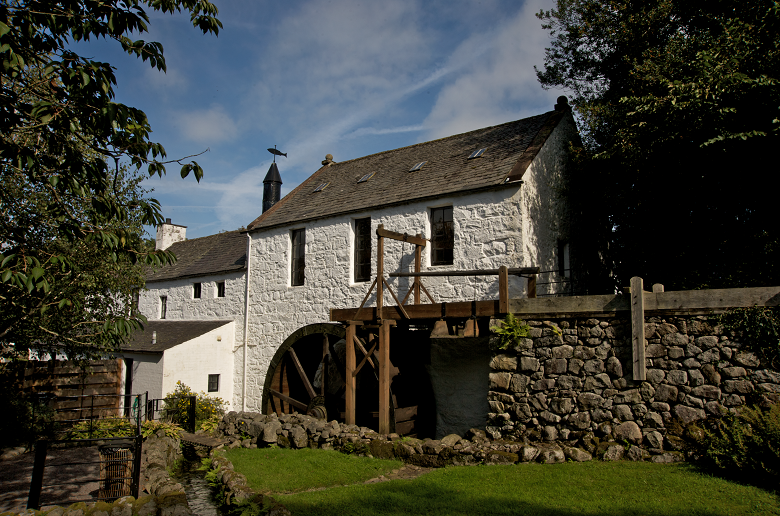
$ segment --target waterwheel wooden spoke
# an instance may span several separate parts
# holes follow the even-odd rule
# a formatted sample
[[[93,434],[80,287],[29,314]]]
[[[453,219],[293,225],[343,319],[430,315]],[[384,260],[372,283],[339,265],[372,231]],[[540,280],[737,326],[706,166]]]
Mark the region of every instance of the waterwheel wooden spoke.
[[[326,324],[314,324],[302,328],[290,336],[277,351],[268,369],[263,396],[263,410],[267,413],[304,413],[323,419],[345,421],[347,381],[346,365],[347,357],[346,329],[342,325]],[[351,342],[357,363],[366,365],[355,374],[356,424],[377,429],[379,414],[379,382],[377,372],[380,362],[377,346],[378,337],[368,328]],[[405,403],[404,408],[397,404],[391,388],[390,397],[390,409],[391,431],[413,433],[417,410],[416,403]],[[391,384],[400,370],[389,363]],[[396,431],[396,416],[402,417]]]

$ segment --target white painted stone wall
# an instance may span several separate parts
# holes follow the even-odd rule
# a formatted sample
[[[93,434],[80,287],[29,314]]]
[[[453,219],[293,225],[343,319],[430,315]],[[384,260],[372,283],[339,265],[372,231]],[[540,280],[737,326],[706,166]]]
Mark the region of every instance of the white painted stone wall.
[[[564,163],[564,151],[573,129],[573,124],[559,124],[526,173],[525,185],[516,184],[495,190],[410,204],[253,232],[251,251],[247,410],[261,410],[262,387],[270,360],[287,336],[306,324],[329,321],[329,308],[358,307],[370,285],[369,281],[355,284],[353,280],[354,220],[371,216],[373,232],[382,223],[386,229],[402,233],[431,235],[429,214],[431,208],[452,205],[456,232],[453,266],[430,266],[430,251],[426,247],[422,270],[472,269],[537,266],[545,270],[556,267],[558,240],[568,238],[566,225],[558,222],[565,213],[565,204],[559,197],[562,193],[560,168]],[[450,278],[424,278],[424,283],[436,302],[494,299],[498,297],[497,277],[454,277]],[[291,230],[306,229],[306,277],[304,286],[290,287]],[[385,239],[385,273],[414,270],[414,246]],[[526,279],[510,278],[510,297],[525,297]],[[390,282],[400,299],[405,295],[410,283],[410,279],[394,279]],[[240,404],[241,392],[239,379],[243,370],[240,354],[236,354],[236,405]],[[376,274],[376,241],[374,237],[372,253],[372,276]],[[373,293],[367,304],[372,305],[376,302]],[[387,292],[385,302],[395,304]]]
[[[563,283],[550,284],[564,279],[559,270],[559,241],[570,242],[570,215],[564,189],[566,185],[567,155],[565,151],[569,142],[578,138],[573,119],[567,116],[560,122],[523,176],[523,186],[521,190],[521,213],[523,240],[522,245],[522,254],[530,262],[544,272],[538,276],[537,294],[541,296],[565,292],[567,285]]]
[[[233,340],[240,345],[243,341],[243,330],[245,294],[245,271],[239,271],[217,276],[207,276],[166,281],[150,282],[146,284],[146,289],[139,294],[139,311],[150,320],[160,320],[161,296],[167,296],[167,305],[166,320],[218,320],[232,319],[236,322],[235,326],[236,334]],[[220,280],[225,282],[225,297],[221,298],[217,297],[217,284]],[[201,299],[194,298],[193,283],[201,282]]]
[[[165,366],[162,381],[162,388],[163,396],[175,390],[177,380],[182,382],[196,392],[205,392],[211,396],[220,397],[228,403],[227,410],[233,410],[233,394],[234,390],[233,375],[234,368],[235,322],[230,322],[196,338],[164,351]],[[220,374],[219,392],[208,393],[208,378],[209,374]]]

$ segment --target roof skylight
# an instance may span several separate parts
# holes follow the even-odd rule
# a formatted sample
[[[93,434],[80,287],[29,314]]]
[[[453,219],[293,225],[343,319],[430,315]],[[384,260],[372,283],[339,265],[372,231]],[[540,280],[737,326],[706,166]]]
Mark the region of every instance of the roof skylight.
[[[469,155],[468,159],[471,159],[481,157],[486,150],[486,148],[482,148],[473,152]]]
[[[320,192],[322,191],[330,185],[330,182],[326,182],[321,184],[315,188],[314,192]]]
[[[421,169],[427,162],[428,161],[424,161],[414,165],[409,171],[409,172],[413,172]]]
[[[365,182],[372,178],[375,174],[377,172],[372,172],[367,174],[366,174],[360,178],[357,182],[360,183]]]

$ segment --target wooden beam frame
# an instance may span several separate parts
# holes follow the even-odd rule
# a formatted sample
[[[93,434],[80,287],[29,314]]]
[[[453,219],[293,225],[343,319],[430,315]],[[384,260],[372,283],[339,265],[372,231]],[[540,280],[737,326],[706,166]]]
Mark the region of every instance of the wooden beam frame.
[[[390,321],[383,319],[379,333],[379,419],[378,430],[380,434],[388,434],[391,432],[390,413]]]
[[[356,378],[354,374],[356,358],[353,340],[356,339],[356,322],[349,322],[346,326],[346,347],[345,382],[346,386],[345,401],[345,422],[349,425],[354,425],[356,417],[356,408],[355,404],[356,400]]]

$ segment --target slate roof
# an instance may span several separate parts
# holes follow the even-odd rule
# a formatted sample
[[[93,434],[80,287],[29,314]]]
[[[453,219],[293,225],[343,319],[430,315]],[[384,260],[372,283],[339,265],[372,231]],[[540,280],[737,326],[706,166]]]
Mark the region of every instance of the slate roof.
[[[168,349],[193,339],[231,322],[230,320],[198,320],[194,321],[168,320],[147,321],[144,329],[135,331],[131,336],[127,344],[120,349],[129,353],[130,351],[146,353],[161,353]],[[156,343],[152,344],[153,332],[156,332]]]
[[[177,259],[175,264],[156,269],[148,269],[146,276],[146,283],[173,279],[221,274],[246,269],[246,257],[247,237],[239,231],[232,231],[175,243],[167,249],[173,252]]]
[[[248,226],[249,231],[317,219],[352,212],[496,187],[519,180],[550,134],[567,112],[552,111],[520,120],[342,162],[325,165]],[[468,160],[468,155],[481,148],[487,148],[482,157]],[[424,161],[428,161],[419,171],[408,172],[414,165]],[[376,172],[367,182],[357,183],[360,178],[371,172]],[[321,192],[313,192],[317,186],[327,182],[331,183]]]

